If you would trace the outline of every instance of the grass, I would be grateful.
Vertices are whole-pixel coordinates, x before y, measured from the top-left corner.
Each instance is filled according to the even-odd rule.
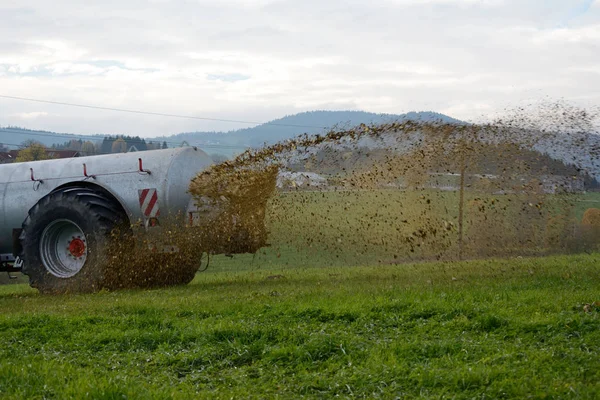
[[[3,398],[260,398],[339,397],[394,398],[596,398],[600,397],[600,312],[583,312],[583,305],[600,299],[600,254],[541,258],[353,267],[301,268],[265,267],[234,271],[217,259],[213,269],[200,275],[187,287],[145,291],[102,292],[94,295],[42,296],[24,285],[0,286],[0,392]]]
[[[94,295],[42,296],[22,283],[0,286],[0,397],[5,398],[299,398],[359,397],[368,398],[424,397],[429,398],[600,398],[600,311],[584,312],[584,304],[600,300],[600,254],[457,262],[421,262],[440,254],[449,259],[456,250],[456,231],[406,244],[405,239],[421,226],[446,220],[456,224],[457,193],[381,191],[333,193],[305,192],[279,194],[273,201],[268,215],[272,246],[254,256],[214,257],[211,268],[185,287],[140,291],[102,292]],[[574,217],[580,219],[585,209],[600,204],[598,193],[569,197]],[[467,193],[465,214],[467,238],[480,203],[472,204],[474,193]],[[518,207],[498,213],[496,223],[511,223],[510,215],[520,216]],[[563,200],[548,205],[556,210]],[[512,231],[492,224],[497,231]],[[537,247],[533,253],[543,253],[546,249]]]

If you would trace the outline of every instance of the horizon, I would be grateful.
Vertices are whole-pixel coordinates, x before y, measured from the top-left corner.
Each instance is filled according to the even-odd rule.
[[[285,115],[266,122],[250,124],[246,127],[228,130],[202,131],[196,131],[176,132],[168,135],[146,136],[137,135],[125,132],[112,133],[104,132],[85,134],[74,132],[63,132],[44,129],[33,129],[27,126],[0,125],[0,129],[12,129],[35,132],[39,132],[51,134],[87,137],[98,137],[99,140],[103,137],[113,137],[124,136],[139,137],[142,139],[152,139],[152,140],[172,137],[183,134],[201,134],[205,133],[218,134],[225,134],[237,132],[241,130],[250,129],[262,126],[278,126],[277,121],[285,120],[286,118],[299,116],[305,114],[320,112],[341,113],[362,113],[371,114],[382,117],[401,117],[407,114],[421,114],[426,113],[437,114],[452,119],[456,119],[451,116],[431,111],[410,111],[401,114],[379,113],[375,113],[363,110],[308,110],[293,114]],[[321,129],[329,129],[332,127],[306,126],[306,128]],[[280,125],[286,127],[295,125],[288,125],[284,123]],[[348,121],[339,121],[343,123]]]

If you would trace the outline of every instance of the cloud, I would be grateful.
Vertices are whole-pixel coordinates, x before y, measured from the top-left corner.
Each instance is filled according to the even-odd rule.
[[[588,43],[597,45],[600,41],[600,24],[594,25],[576,28],[561,28],[549,31],[541,32],[537,35],[534,41],[538,43],[547,42],[585,43]]]
[[[36,111],[38,112],[27,112],[17,113],[9,115],[9,117],[10,117],[22,120],[30,120],[37,119],[43,117],[45,117],[49,115],[49,113],[41,111]]]
[[[250,79],[250,76],[242,74],[236,73],[231,73],[227,74],[208,74],[207,78],[210,80],[222,81],[227,82],[235,82],[242,81]]]
[[[570,67],[569,70],[570,70],[577,73],[578,72],[589,73],[596,74],[600,74],[600,64],[596,64],[598,65],[585,65]]]
[[[567,18],[566,22],[568,22],[573,19],[585,14],[590,10],[595,2],[595,0],[579,0],[579,1],[571,11],[568,17]]]
[[[503,4],[506,2],[503,0],[386,0],[392,4],[405,5],[417,6],[428,5],[449,5],[462,7],[467,6],[477,6],[481,7],[498,6]]]
[[[490,117],[490,113],[494,112],[494,107],[488,103],[469,102],[465,103],[459,103],[453,104],[445,108],[440,110],[440,112],[449,115],[460,115],[471,114],[472,116],[473,122],[478,122],[486,118]]]
[[[0,92],[4,94],[94,105],[241,120],[267,120],[310,109],[362,109],[375,112],[399,113],[416,110],[448,111],[458,118],[470,119],[533,96],[551,96],[577,99],[593,97],[594,87],[600,87],[600,75],[592,71],[600,64],[599,1],[561,27],[561,23],[574,7],[570,0],[389,0],[374,2],[359,0],[274,0],[178,1],[110,0],[83,3],[72,0],[25,0],[0,5]],[[203,129],[230,130],[243,125],[115,114],[110,112],[55,107],[48,107],[48,114],[27,121],[34,128],[83,132],[121,132],[148,136]],[[38,105],[0,99],[0,124],[19,123],[18,114],[39,112]]]

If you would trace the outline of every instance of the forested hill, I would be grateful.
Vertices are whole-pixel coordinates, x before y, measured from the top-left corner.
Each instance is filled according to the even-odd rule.
[[[182,133],[168,137],[161,137],[153,138],[154,141],[185,141],[191,144],[196,143],[210,144],[237,145],[252,147],[257,147],[267,143],[271,144],[283,140],[291,138],[304,133],[314,134],[321,133],[333,128],[347,128],[361,124],[376,124],[384,122],[410,120],[431,122],[435,121],[446,122],[461,122],[455,119],[439,113],[431,112],[412,112],[404,114],[378,114],[360,111],[310,111],[283,117],[255,127],[223,132],[192,132]]]
[[[283,117],[255,127],[224,132],[189,132],[144,139],[148,142],[168,142],[170,148],[186,142],[190,145],[211,145],[211,151],[219,152],[219,145],[224,145],[222,153],[229,155],[240,151],[245,147],[257,147],[265,143],[273,143],[296,136],[303,133],[319,133],[335,127],[349,127],[361,124],[379,123],[397,120],[407,120],[459,122],[445,115],[433,112],[413,112],[398,115],[388,114],[377,114],[359,111],[311,111]],[[25,142],[32,141],[39,142],[49,147],[63,146],[70,141],[90,141],[94,143],[102,142],[107,135],[102,134],[94,135],[68,134],[39,130],[33,130],[17,127],[5,127],[0,129],[0,144],[6,144],[13,148]]]
[[[67,134],[43,130],[33,130],[21,127],[5,126],[7,127],[0,126],[0,144],[8,147],[14,149],[24,144],[31,142],[37,142],[49,147],[63,146],[66,142],[83,140],[81,141],[101,142],[105,135],[89,135]]]

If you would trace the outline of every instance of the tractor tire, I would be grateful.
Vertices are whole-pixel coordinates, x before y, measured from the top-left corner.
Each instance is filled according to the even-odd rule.
[[[119,242],[119,245],[128,245],[129,233],[128,219],[117,202],[101,191],[87,188],[74,187],[60,189],[45,196],[32,208],[22,226],[21,240],[22,250],[21,257],[24,261],[22,272],[29,277],[30,285],[43,293],[76,293],[97,291],[105,287],[105,276],[113,263],[111,247],[112,242]]]

